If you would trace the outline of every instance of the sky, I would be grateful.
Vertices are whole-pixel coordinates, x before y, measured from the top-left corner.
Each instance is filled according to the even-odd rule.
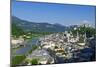
[[[47,3],[31,2],[22,2],[16,1],[18,2],[13,1],[12,4],[12,15],[24,20],[27,20],[28,21],[41,23],[45,22],[49,23],[54,24],[56,23],[61,24],[66,26],[71,25],[83,23],[86,23],[93,24],[94,26],[95,22],[95,8],[96,10],[95,6],[88,6],[84,5],[86,6],[80,5],[65,4],[61,4]]]

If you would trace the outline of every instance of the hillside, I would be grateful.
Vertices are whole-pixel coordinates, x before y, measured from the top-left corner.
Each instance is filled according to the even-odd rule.
[[[66,27],[60,24],[52,24],[45,22],[40,22],[42,23],[36,22],[31,22],[17,18],[17,17],[12,16],[12,23],[16,24],[16,26],[20,27],[23,31],[27,32],[28,31],[43,32],[64,32],[66,29]]]

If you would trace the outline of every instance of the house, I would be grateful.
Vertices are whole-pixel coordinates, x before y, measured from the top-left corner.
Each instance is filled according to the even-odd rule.
[[[21,45],[23,45],[24,39],[22,38],[18,38],[16,39],[12,38],[11,41],[12,48],[16,48],[20,46]]]

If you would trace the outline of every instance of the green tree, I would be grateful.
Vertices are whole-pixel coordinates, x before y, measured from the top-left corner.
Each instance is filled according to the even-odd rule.
[[[32,59],[32,62],[31,60],[32,65],[37,65],[38,64],[38,60],[36,59]]]
[[[11,31],[13,36],[19,37],[19,36],[24,34],[23,30],[15,24],[13,22],[12,25]]]
[[[12,62],[11,62],[13,67],[21,63],[26,57],[27,56],[21,55],[19,56],[14,56],[16,57],[12,58]]]
[[[77,34],[77,32],[80,34],[85,34],[86,32],[87,37],[95,36],[96,32],[95,28],[89,27],[80,27],[75,30],[74,29],[72,30],[71,30],[74,36],[75,35]]]

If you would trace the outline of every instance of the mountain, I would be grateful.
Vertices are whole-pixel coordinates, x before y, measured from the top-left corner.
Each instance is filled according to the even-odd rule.
[[[12,16],[12,24],[16,24],[16,26],[20,28],[24,31],[26,32],[29,31],[42,32],[64,32],[67,28],[64,26],[60,24],[52,24],[44,22],[41,23],[37,22],[31,22],[24,20],[21,19],[14,16]]]

